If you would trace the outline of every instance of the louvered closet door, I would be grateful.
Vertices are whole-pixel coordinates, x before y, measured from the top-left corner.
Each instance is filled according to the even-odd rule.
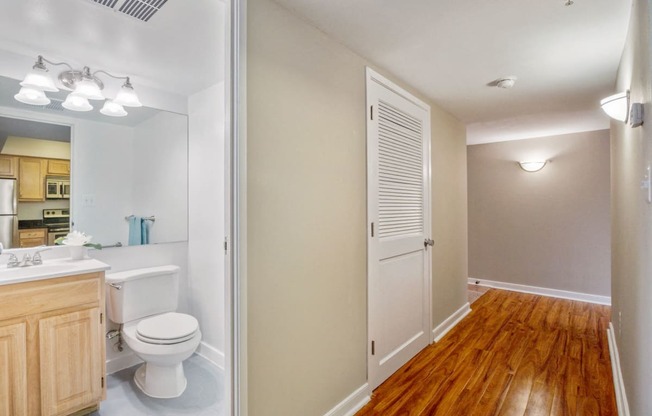
[[[430,238],[430,211],[429,188],[430,162],[429,150],[430,124],[429,107],[391,83],[389,88],[380,83],[387,81],[370,71],[367,84],[368,115],[368,211],[370,226],[368,243],[369,251],[369,381],[373,389],[430,343],[430,257],[423,241]]]

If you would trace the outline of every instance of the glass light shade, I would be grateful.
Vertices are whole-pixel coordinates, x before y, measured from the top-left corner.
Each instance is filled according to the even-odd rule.
[[[55,92],[59,91],[55,84],[53,79],[50,76],[47,70],[38,68],[34,68],[26,75],[24,79],[20,84],[21,86],[38,90],[50,92]]]
[[[14,98],[18,101],[26,104],[35,105],[48,105],[51,101],[45,94],[45,92],[41,90],[26,87],[22,87],[18,94],[14,95]]]
[[[72,93],[67,96],[66,100],[61,104],[66,109],[73,111],[84,112],[89,111],[93,109],[92,105],[91,105],[86,97],[79,96],[74,93]]]
[[[541,170],[547,163],[547,161],[520,161],[522,162],[518,162],[521,168],[526,171],[529,172],[535,172]]]
[[[104,115],[112,117],[123,117],[129,115],[125,110],[122,105],[116,103],[108,99],[104,104],[104,105],[100,112]]]
[[[140,101],[133,88],[129,85],[124,85],[119,91],[116,96],[113,102],[122,106],[131,107],[142,107],[142,103]]]
[[[600,103],[603,110],[607,115],[612,118],[623,122],[627,121],[628,116],[629,104],[629,91],[626,92],[615,94],[604,99]]]
[[[75,83],[75,88],[73,94],[77,96],[86,98],[88,100],[104,100],[105,98],[102,93],[98,85],[92,79],[83,79]]]

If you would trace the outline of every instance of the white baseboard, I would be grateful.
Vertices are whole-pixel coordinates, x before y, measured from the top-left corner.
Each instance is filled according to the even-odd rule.
[[[118,357],[107,360],[106,364],[107,374],[112,374],[124,369],[131,367],[138,364],[143,363],[143,361],[130,350],[128,349]],[[225,357],[224,353],[202,341],[196,351],[196,353],[214,364],[222,370],[224,370],[225,362]]]
[[[129,368],[133,366],[144,362],[129,349],[122,354],[118,357],[107,360],[106,364],[107,374],[112,374],[124,369]]]
[[[371,397],[371,391],[367,382],[350,395],[323,416],[352,416],[369,402]]]
[[[196,351],[196,353],[214,364],[223,371],[225,368],[225,354],[221,351],[217,349],[202,341]]]
[[[620,365],[619,356],[615,335],[613,324],[610,321],[607,333],[608,333],[609,349],[611,361],[613,379],[618,412],[618,415],[623,416],[630,416],[629,406],[627,399]]]
[[[435,328],[433,329],[432,334],[432,338],[434,342],[438,342],[442,337],[454,327],[467,315],[471,312],[470,305],[468,302],[451,315],[445,320]]]
[[[567,299],[591,303],[606,305],[611,305],[611,297],[598,295],[588,294],[577,292],[554,289],[495,281],[473,278],[468,278],[468,284],[477,284],[481,286],[489,287],[506,290],[533,294],[551,297]]]

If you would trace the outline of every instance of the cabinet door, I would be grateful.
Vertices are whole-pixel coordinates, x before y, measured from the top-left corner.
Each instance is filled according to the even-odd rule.
[[[26,357],[27,353],[26,346],[26,327],[25,322],[6,326],[0,326],[0,415],[15,416],[27,416],[27,376]]]
[[[47,173],[51,175],[57,175],[70,176],[70,161],[66,160],[48,160],[48,164]]]
[[[39,320],[41,388],[41,416],[53,416],[66,415],[99,403],[102,395],[103,373],[101,324],[99,307],[46,318]]]
[[[16,159],[15,157],[0,155],[0,177],[16,178]]]
[[[45,174],[44,176],[46,160],[31,158],[19,158],[19,193],[18,197],[19,201],[41,201],[45,200],[44,184],[45,180]]]

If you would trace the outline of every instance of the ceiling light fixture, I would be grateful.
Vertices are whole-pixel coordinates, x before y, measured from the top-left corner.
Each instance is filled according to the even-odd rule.
[[[574,1],[572,0],[566,0],[565,5],[566,6],[570,6],[574,4]]]
[[[524,170],[528,172],[536,172],[542,169],[546,165],[548,161],[546,160],[544,161],[522,161],[518,162],[519,166]]]
[[[486,86],[492,87],[496,87],[506,89],[512,88],[515,84],[517,77],[512,75],[508,76],[506,76],[498,78],[486,84]]]
[[[91,111],[93,107],[88,100],[104,100],[108,99],[103,95],[104,83],[96,75],[101,73],[115,79],[125,80],[124,84],[113,101],[107,101],[100,111],[102,114],[113,117],[122,117],[128,115],[123,106],[134,107],[141,107],[142,105],[128,77],[124,76],[116,76],[102,70],[91,72],[90,67],[85,67],[81,70],[76,70],[66,62],[52,62],[39,55],[32,69],[20,84],[22,87],[19,93],[13,97],[18,101],[32,105],[46,105],[50,103],[50,99],[46,96],[45,92],[55,92],[59,91],[47,68],[45,63],[55,66],[63,65],[70,68],[58,75],[59,82],[66,88],[73,91],[66,98],[62,105],[66,109],[73,111]]]

